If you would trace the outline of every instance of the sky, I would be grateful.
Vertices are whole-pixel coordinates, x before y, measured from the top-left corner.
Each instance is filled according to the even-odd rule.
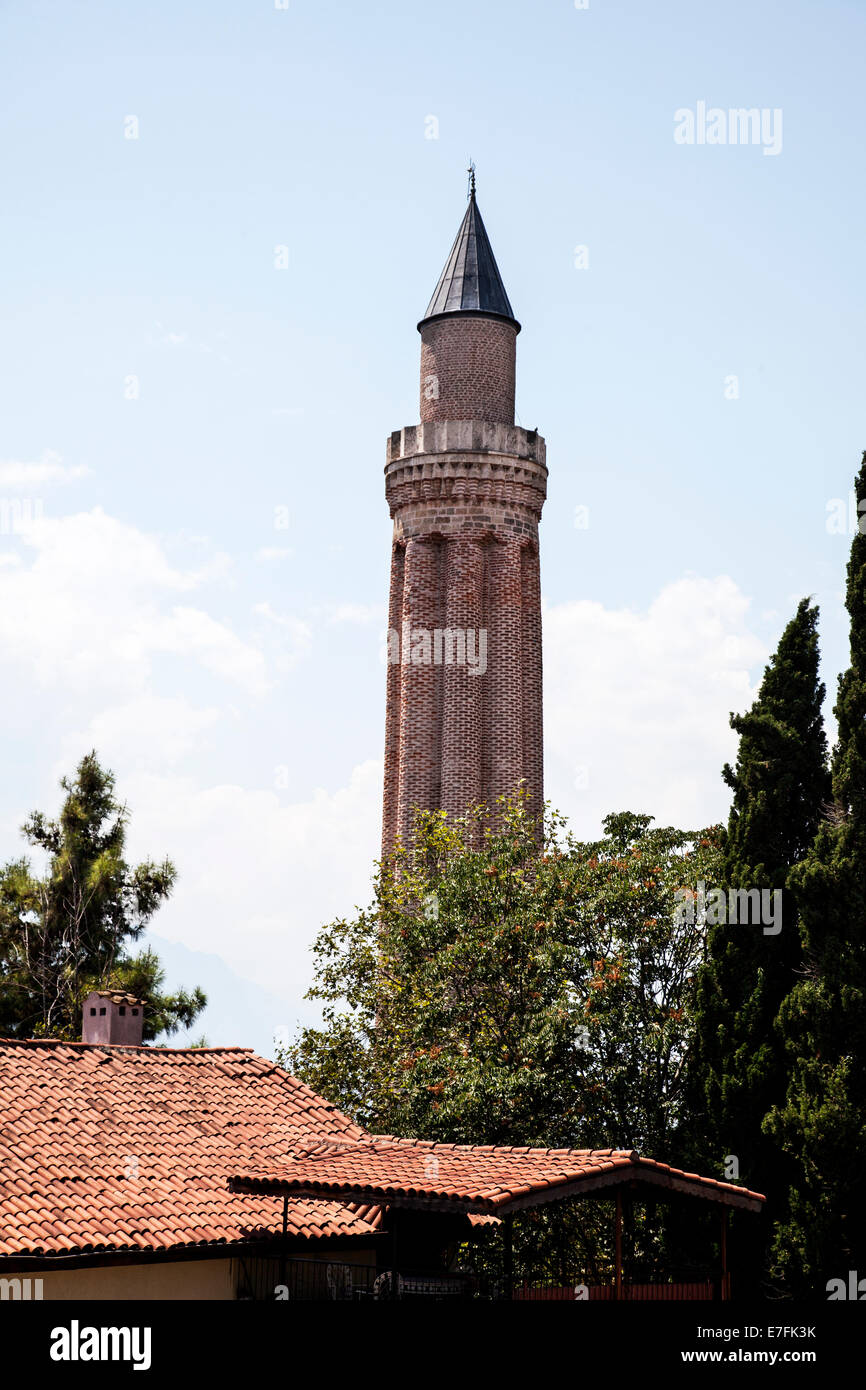
[[[828,708],[848,650],[842,587],[850,537],[848,498],[866,439],[862,229],[866,224],[861,97],[866,8],[852,3],[638,3],[634,0],[337,4],[308,0],[155,0],[139,5],[0,0],[0,649],[4,679],[0,857],[21,854],[20,824],[31,808],[58,809],[58,779],[94,746],[131,810],[130,854],[176,861],[179,885],[151,928],[172,985],[202,983],[212,999],[194,1035],[269,1052],[316,1012],[305,1000],[317,927],[367,901],[380,832],[389,525],[382,475],[386,435],[418,419],[418,323],[465,210],[468,160],[477,165],[478,202],[518,319],[517,420],[546,436],[550,479],[541,532],[545,681],[545,792],[582,838],[597,835],[605,813],[626,808],[692,828],[725,818],[729,798],[719,770],[737,751],[728,713],[747,708],[782,629],[805,594],[818,601]],[[766,112],[755,140],[700,140],[700,110]]]

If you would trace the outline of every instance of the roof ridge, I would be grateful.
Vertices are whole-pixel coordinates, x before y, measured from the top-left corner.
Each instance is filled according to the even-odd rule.
[[[370,1149],[371,1145],[369,1136],[362,1134],[361,1136],[344,1140],[338,1137],[324,1136],[314,1144],[308,1147],[297,1149],[285,1157],[284,1162],[288,1163],[304,1161],[310,1158],[322,1157],[326,1155],[343,1154],[358,1150]]]
[[[554,1148],[533,1145],[477,1144],[384,1134],[373,1134],[369,1137],[385,1146],[389,1145],[420,1146],[434,1146],[445,1149],[503,1152],[507,1151],[513,1154],[552,1155],[567,1154],[571,1156],[578,1154],[589,1157],[625,1157],[633,1161],[641,1161],[641,1155],[634,1148],[572,1149],[560,1147]]]
[[[0,1037],[0,1047],[62,1047],[94,1050],[98,1051],[109,1050],[146,1053],[150,1055],[189,1053],[197,1054],[234,1053],[250,1054],[270,1065],[279,1065],[259,1056],[252,1047],[229,1045],[210,1047],[181,1047],[175,1048],[152,1044],[93,1043],[57,1038],[33,1038],[25,1039]]]

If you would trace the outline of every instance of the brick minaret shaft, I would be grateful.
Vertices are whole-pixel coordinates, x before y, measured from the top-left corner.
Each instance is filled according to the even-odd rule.
[[[514,425],[516,337],[519,333],[476,202],[473,176],[469,206],[419,331],[421,335],[420,423],[394,432],[388,440],[385,466],[386,494],[394,524],[390,592],[383,828],[383,857],[390,855],[397,839],[409,842],[414,808],[443,809],[451,816],[462,815],[469,805],[513,792],[523,778],[539,812],[543,798],[541,617],[538,526],[546,493],[545,443],[538,433]],[[483,634],[487,634],[486,670],[482,673]],[[471,661],[461,662],[460,633]]]

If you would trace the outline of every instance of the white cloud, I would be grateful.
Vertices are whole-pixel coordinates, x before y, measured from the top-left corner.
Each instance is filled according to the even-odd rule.
[[[212,706],[198,708],[182,696],[166,697],[145,693],[96,714],[85,727],[64,735],[62,753],[55,766],[56,778],[68,773],[85,749],[96,748],[105,765],[129,775],[155,768],[171,768],[200,746],[202,735],[220,722],[221,712]]]
[[[172,349],[182,348],[208,355],[214,355],[225,364],[231,361],[221,350],[222,345],[227,339],[228,335],[221,330],[214,335],[220,344],[220,349],[207,341],[193,339],[189,331],[166,327],[161,321],[156,321],[154,326],[156,330],[156,338],[151,331],[147,335],[146,340],[149,345],[163,346]]]
[[[580,601],[553,606],[544,613],[546,796],[568,815],[577,834],[596,835],[603,814],[625,809],[651,813],[660,822],[700,827],[725,816],[729,797],[720,775],[722,764],[736,754],[736,737],[729,728],[728,713],[745,709],[755,696],[749,671],[765,662],[767,651],[747,625],[749,601],[730,578],[685,577],[665,587],[645,612],[606,609],[600,603]]]
[[[256,559],[265,563],[273,561],[279,561],[291,557],[294,552],[291,548],[285,547],[261,547],[256,553]]]
[[[200,538],[172,537],[170,557],[166,542],[96,510],[56,519],[38,519],[17,539],[17,564],[0,567],[0,648],[15,715],[11,727],[39,729],[26,760],[41,762],[39,778],[68,774],[86,748],[96,747],[102,762],[117,773],[119,795],[131,807],[131,857],[172,856],[181,872],[176,896],[154,924],[159,933],[192,947],[217,952],[239,973],[271,989],[277,977],[284,997],[300,999],[310,975],[309,945],[322,922],[368,899],[372,861],[379,848],[381,764],[361,763],[336,792],[320,791],[290,804],[275,773],[270,789],[225,781],[228,765],[269,766],[273,748],[285,746],[286,730],[293,728],[291,708],[258,699],[310,652],[312,626],[267,602],[239,604],[252,631],[246,637],[206,610],[206,586],[218,581],[225,596],[224,567],[210,558]],[[15,828],[33,797],[30,774],[5,831],[11,853],[19,848]]]
[[[387,610],[384,604],[370,604],[345,603],[334,605],[327,609],[327,620],[334,625],[344,623],[359,626],[367,626],[374,623],[384,624]]]
[[[45,450],[38,461],[27,462],[18,460],[0,460],[0,487],[18,490],[32,489],[46,486],[56,483],[67,483],[89,475],[92,470],[82,465],[67,466],[63,464],[61,455],[51,450]]]
[[[308,623],[290,613],[277,613],[269,602],[261,602],[254,605],[253,612],[259,620],[256,630],[256,637],[259,644],[268,654],[268,658],[277,671],[284,672],[292,669],[309,654],[312,643],[312,630]]]
[[[373,859],[379,852],[382,763],[372,759],[354,768],[346,785],[332,794],[319,789],[309,800],[284,805],[276,792],[231,784],[203,787],[187,776],[143,774],[124,779],[120,790],[133,809],[131,848],[136,857],[170,855],[180,872],[175,894],[153,923],[159,935],[193,948],[219,953],[240,975],[298,1002],[311,977],[310,945],[320,925],[369,901]]]
[[[177,606],[152,621],[144,621],[129,633],[129,652],[160,651],[189,656],[213,673],[235,683],[251,694],[262,694],[271,687],[265,656],[258,648],[242,641],[230,628],[199,609]]]
[[[222,566],[219,556],[213,564],[184,569],[171,564],[159,540],[106,515],[99,507],[91,512],[34,522],[21,537],[23,563],[0,570],[0,637],[5,663],[18,665],[38,685],[61,686],[65,694],[96,695],[104,706],[114,697],[139,691],[151,677],[155,657],[169,652],[256,694],[269,688],[265,654],[199,608],[172,603],[172,599],[203,586]]]

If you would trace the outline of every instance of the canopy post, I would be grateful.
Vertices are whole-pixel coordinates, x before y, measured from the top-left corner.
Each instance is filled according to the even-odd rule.
[[[389,1218],[391,1222],[391,1298],[395,1300],[399,1297],[398,1252],[398,1215],[397,1208],[392,1205],[389,1212]]]
[[[728,1206],[722,1206],[721,1213],[720,1248],[721,1264],[721,1301],[729,1301],[729,1279],[727,1257],[728,1213]]]
[[[504,1215],[503,1226],[504,1252],[504,1270],[505,1298],[509,1301],[513,1300],[513,1214],[509,1212]]]
[[[287,1240],[288,1212],[289,1194],[286,1190],[283,1201],[282,1222],[280,1253],[280,1276],[279,1281],[282,1286],[286,1285],[287,1265]]]
[[[619,1301],[622,1297],[622,1200],[621,1191],[618,1187],[616,1194],[615,1225],[615,1298]]]

